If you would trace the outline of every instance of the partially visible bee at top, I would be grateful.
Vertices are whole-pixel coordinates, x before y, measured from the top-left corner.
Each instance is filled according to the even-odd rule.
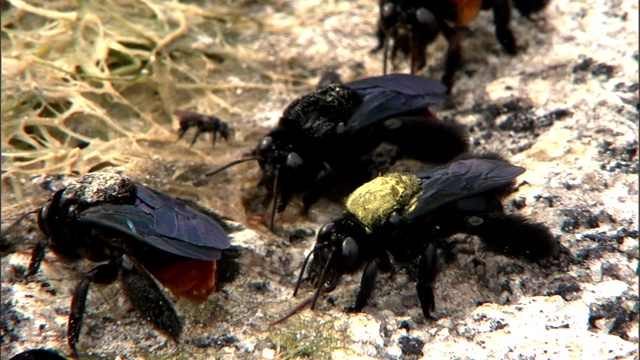
[[[451,91],[455,81],[455,74],[461,63],[462,51],[462,35],[459,28],[464,26],[476,18],[480,10],[493,10],[496,38],[504,50],[511,55],[517,54],[518,49],[513,32],[510,27],[512,1],[517,10],[524,16],[528,17],[532,14],[540,11],[547,6],[550,0],[445,0],[439,1],[417,0],[380,0],[379,5],[380,16],[377,29],[378,46],[372,52],[383,50],[383,73],[386,74],[388,58],[394,61],[398,51],[411,59],[411,75],[416,73],[426,66],[426,47],[432,43],[441,32],[448,42],[445,64],[445,71],[441,81]],[[390,42],[392,42],[390,56],[389,51]]]
[[[329,76],[328,85],[295,100],[285,109],[278,125],[263,138],[248,157],[235,161],[209,174],[209,176],[241,162],[257,160],[263,173],[258,187],[266,190],[265,200],[270,200],[271,216],[269,226],[273,230],[275,213],[284,211],[294,194],[302,194],[305,213],[322,195],[338,186],[342,188],[348,186],[344,179],[362,177],[364,182],[379,172],[371,158],[372,151],[384,142],[394,145],[403,156],[427,162],[443,163],[468,149],[468,140],[465,131],[456,123],[439,121],[428,107],[444,102],[446,89],[442,84],[425,78],[403,74],[395,74],[364,79],[344,84],[336,83],[336,76]]]
[[[207,115],[195,112],[180,110],[176,110],[172,113],[179,117],[180,128],[178,132],[178,140],[182,139],[187,131],[192,127],[196,127],[196,131],[193,138],[190,143],[190,147],[194,145],[198,138],[203,133],[210,132],[212,135],[212,144],[215,145],[218,138],[218,134],[226,141],[233,137],[233,132],[226,122],[213,115]]]
[[[84,175],[59,191],[37,211],[37,224],[46,239],[38,244],[33,252],[27,273],[27,279],[34,277],[39,269],[47,247],[64,260],[74,262],[82,259],[102,263],[86,273],[73,292],[67,330],[67,341],[75,354],[81,331],[90,284],[111,284],[121,277],[126,295],[138,311],[157,328],[176,340],[182,332],[182,323],[170,302],[155,282],[154,278],[176,295],[198,303],[205,301],[218,286],[217,271],[224,256],[232,250],[228,234],[236,229],[221,216],[190,201],[171,197],[142,185],[118,174],[105,172],[97,172]]]

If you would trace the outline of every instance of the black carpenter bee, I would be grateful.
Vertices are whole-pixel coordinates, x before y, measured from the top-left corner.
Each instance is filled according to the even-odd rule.
[[[85,275],[73,293],[67,332],[68,343],[75,353],[82,325],[90,283],[111,284],[120,276],[127,296],[139,312],[159,329],[175,339],[181,334],[182,324],[172,305],[152,278],[156,279],[176,295],[195,302],[204,302],[216,287],[216,270],[224,252],[230,248],[229,232],[233,229],[222,217],[191,202],[170,197],[117,174],[105,172],[96,172],[80,177],[65,188],[56,192],[50,200],[37,213],[38,226],[48,241],[42,242],[34,249],[27,273],[28,279],[37,272],[44,257],[46,247],[50,248],[60,257],[69,261],[84,259],[94,262],[107,262],[96,267]]]
[[[389,272],[391,265],[390,257],[399,262],[409,262],[419,259],[416,288],[424,316],[428,319],[435,307],[433,287],[437,272],[435,243],[459,232],[479,236],[488,247],[509,256],[521,257],[529,261],[536,261],[556,254],[558,247],[556,240],[545,225],[531,222],[519,215],[505,213],[501,201],[513,188],[514,180],[526,170],[492,155],[485,158],[466,158],[416,173],[391,173],[378,177],[355,190],[348,198],[344,215],[338,219],[323,225],[318,234],[315,247],[304,262],[294,294],[296,294],[311,254],[314,258],[309,265],[309,279],[317,285],[316,295],[308,300],[313,308],[319,293],[333,291],[342,275],[364,267],[360,288],[354,306],[348,310],[359,311],[365,306],[372,291],[378,269]]]
[[[415,76],[403,74],[394,74],[369,78],[345,84],[331,84],[292,102],[284,111],[278,125],[263,138],[249,157],[235,161],[207,175],[212,175],[237,163],[257,159],[262,170],[262,178],[258,186],[268,189],[266,199],[271,199],[271,229],[275,213],[284,211],[293,194],[303,194],[303,204],[305,213],[324,193],[338,185],[346,186],[343,178],[362,173],[365,182],[380,170],[372,167],[371,153],[383,142],[394,145],[404,156],[427,162],[444,163],[467,150],[469,144],[464,130],[455,123],[439,121],[428,107],[446,100],[446,88],[438,82]]]
[[[462,36],[459,28],[464,26],[476,18],[480,10],[493,10],[496,38],[506,52],[513,55],[517,53],[517,47],[514,35],[510,27],[511,15],[511,0],[449,0],[437,1],[415,0],[380,0],[379,5],[380,16],[377,29],[378,45],[372,52],[376,52],[383,49],[383,70],[386,75],[387,68],[387,59],[389,55],[389,39],[393,40],[390,57],[393,63],[398,51],[411,58],[411,74],[416,73],[426,65],[426,47],[435,40],[440,33],[444,35],[448,43],[445,64],[445,72],[442,78],[442,82],[451,92],[454,82],[454,76],[461,63],[461,48]],[[550,0],[513,0],[513,4],[523,16],[528,17],[532,14],[541,10],[548,4]]]
[[[212,115],[206,115],[195,112],[180,110],[176,110],[172,113],[179,117],[180,128],[178,132],[179,137],[179,141],[191,127],[196,127],[196,132],[190,144],[192,147],[202,133],[208,132],[212,132],[212,142],[214,146],[217,141],[218,133],[227,142],[232,135],[232,131],[229,127],[228,124],[217,117]]]

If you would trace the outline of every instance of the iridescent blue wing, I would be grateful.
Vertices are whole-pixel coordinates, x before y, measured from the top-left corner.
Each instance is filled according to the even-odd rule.
[[[354,111],[346,127],[352,133],[357,132],[379,122],[399,116],[429,115],[428,107],[437,104],[443,103],[447,99],[446,87],[439,82],[422,77],[405,74],[393,74],[367,78],[346,84],[346,86],[356,91],[363,99],[362,103]]]
[[[100,203],[92,206],[77,213],[77,220],[85,223],[116,230],[159,249],[178,255],[190,258],[204,260],[215,260],[220,259],[222,250],[230,246],[229,237],[217,221],[211,217],[187,205],[181,201],[140,185],[136,183],[136,198],[134,204],[122,204]]]
[[[446,165],[435,167],[415,174],[421,181],[422,192],[415,207],[405,216],[409,220],[421,218],[441,206],[491,190],[508,185],[514,181],[516,177],[525,172],[524,168],[513,165],[505,161],[489,159],[467,159],[453,162]]]

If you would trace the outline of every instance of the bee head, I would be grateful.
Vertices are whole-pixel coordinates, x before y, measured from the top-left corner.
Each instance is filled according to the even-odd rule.
[[[262,171],[262,178],[259,185],[266,187],[271,198],[272,206],[270,229],[274,229],[274,218],[276,212],[282,212],[285,208],[290,194],[287,193],[283,194],[283,189],[289,190],[294,186],[297,179],[300,168],[304,165],[302,158],[295,150],[295,142],[287,136],[287,132],[277,128],[262,139],[254,150],[243,158],[231,162],[205,175],[208,177],[215,175],[229,168],[242,163],[250,161],[257,161]],[[221,131],[223,137],[234,135],[232,132],[226,132],[224,127]]]
[[[253,154],[257,158],[263,173],[263,182],[268,183],[272,183],[281,172],[286,173],[294,171],[303,165],[303,161],[301,157],[295,150],[294,142],[286,137],[286,133],[275,130],[260,141]],[[277,184],[273,187],[281,186],[281,184]]]
[[[436,17],[432,11],[425,7],[415,7],[414,3],[405,4],[401,1],[392,1],[382,3],[380,9],[380,15],[382,20],[390,29],[390,33],[395,33],[401,36],[406,36],[413,31],[419,31],[431,38],[438,34],[440,30]]]
[[[310,269],[314,269],[314,263],[325,264],[329,261],[334,262],[339,271],[349,271],[357,264],[358,256],[358,245],[351,233],[337,222],[329,222],[321,227],[318,234],[316,248],[318,248]]]
[[[228,124],[225,122],[221,121],[215,117],[211,116],[211,117],[216,119],[217,120],[218,120],[216,124],[216,130],[217,132],[214,132],[214,136],[218,131],[222,137],[225,141],[229,141],[229,140],[234,138],[235,134],[234,129],[230,128]]]
[[[263,174],[260,183],[262,186],[266,186],[271,197],[271,220],[269,226],[272,231],[274,229],[275,213],[284,211],[291,195],[291,191],[296,185],[300,177],[299,172],[304,164],[302,157],[295,150],[294,140],[290,138],[287,132],[276,129],[262,139],[253,153],[257,159],[261,168]]]

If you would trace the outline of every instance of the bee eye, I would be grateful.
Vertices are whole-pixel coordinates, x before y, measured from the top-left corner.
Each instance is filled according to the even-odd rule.
[[[436,19],[433,13],[427,9],[425,8],[419,8],[416,12],[416,17],[417,21],[423,24],[425,24],[429,26],[432,26],[437,24]]]
[[[273,138],[270,136],[266,136],[260,141],[259,146],[259,150],[263,151],[267,149],[272,146],[273,142]]]
[[[286,161],[286,165],[290,168],[296,168],[300,167],[303,163],[302,159],[297,153],[293,152],[288,154]]]
[[[328,242],[331,237],[335,232],[335,225],[332,221],[323,225],[318,232],[317,238],[319,243],[321,242],[325,243]]]
[[[40,210],[37,215],[37,218],[38,226],[45,236],[49,237],[50,235],[50,229],[49,229],[47,220],[50,215],[50,212],[51,202],[47,202]]]
[[[471,216],[467,218],[467,220],[468,224],[472,226],[478,226],[483,224],[484,222],[485,221],[481,218],[476,216]]]
[[[395,11],[395,7],[393,3],[387,3],[383,6],[382,13],[382,17],[390,17]]]
[[[344,239],[342,246],[342,260],[344,268],[351,268],[353,264],[355,264],[358,258],[358,246],[355,240],[350,237]]]

